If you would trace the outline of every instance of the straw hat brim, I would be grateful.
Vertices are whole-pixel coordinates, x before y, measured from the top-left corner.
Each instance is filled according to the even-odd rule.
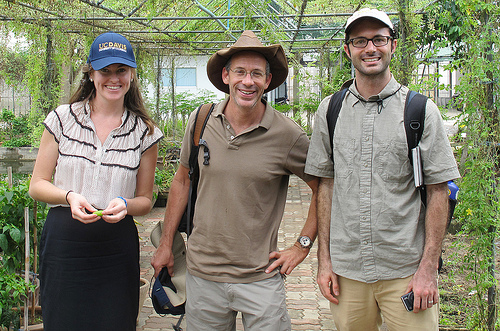
[[[167,295],[171,303],[175,308],[185,303],[186,299],[186,276],[187,270],[185,241],[179,231],[176,231],[172,246],[172,253],[174,256],[174,275],[170,279],[177,291],[175,291],[167,286],[162,286]],[[161,221],[152,229],[150,236],[151,241],[154,247],[158,247],[161,237],[163,225]]]
[[[207,75],[214,86],[218,89],[228,94],[229,94],[229,86],[222,81],[222,69],[230,58],[236,53],[244,51],[253,51],[261,54],[266,58],[269,63],[272,76],[272,79],[269,86],[264,92],[268,92],[278,87],[285,81],[288,74],[288,65],[284,50],[281,45],[275,44],[276,45],[264,46],[235,46],[217,51],[216,53],[212,55],[207,64]]]

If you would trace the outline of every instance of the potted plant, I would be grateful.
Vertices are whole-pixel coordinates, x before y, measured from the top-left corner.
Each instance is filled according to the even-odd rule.
[[[139,302],[139,309],[137,319],[137,324],[138,322],[141,310],[148,295],[149,288],[150,286],[150,282],[146,279],[141,277],[140,279],[140,283]]]
[[[158,207],[164,207],[166,203],[168,196],[169,189],[178,166],[179,158],[179,148],[174,146],[166,149],[162,148],[164,154],[159,161],[155,170],[155,185],[157,189],[157,198],[155,206]]]

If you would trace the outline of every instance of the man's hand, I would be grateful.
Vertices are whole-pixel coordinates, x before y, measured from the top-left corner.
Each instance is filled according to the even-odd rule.
[[[318,267],[317,283],[318,283],[321,292],[323,296],[331,302],[335,304],[339,304],[339,300],[335,297],[340,294],[340,290],[338,282],[338,276],[333,271],[330,264],[325,265],[320,263]]]
[[[439,294],[437,284],[437,277],[436,268],[427,268],[421,264],[417,271],[408,285],[407,289],[405,293],[407,293],[413,290],[414,296],[414,307],[413,312],[418,313],[419,311],[423,311],[431,307],[439,302]]]
[[[189,176],[189,169],[180,164],[173,178],[169,193],[169,197],[165,211],[165,215],[163,223],[162,236],[156,251],[152,257],[151,264],[155,270],[155,277],[157,277],[160,271],[166,266],[171,277],[173,276],[174,256],[172,250],[172,244],[175,236],[175,232],[178,228],[181,219],[188,202],[189,188],[190,183]]]
[[[160,244],[155,252],[152,257],[151,264],[155,270],[154,277],[158,277],[159,272],[166,266],[171,277],[173,275],[174,258],[171,247],[165,244]]]
[[[275,251],[270,253],[269,260],[276,259],[266,270],[265,272],[268,273],[272,272],[274,269],[281,266],[279,273],[289,275],[297,265],[303,261],[309,252],[308,248],[304,249],[294,245],[293,246],[285,250],[277,252]]]

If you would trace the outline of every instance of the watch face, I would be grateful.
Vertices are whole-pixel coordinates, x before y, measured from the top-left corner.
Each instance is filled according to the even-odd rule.
[[[309,246],[311,242],[310,238],[304,236],[299,239],[299,243],[304,247],[308,247]]]

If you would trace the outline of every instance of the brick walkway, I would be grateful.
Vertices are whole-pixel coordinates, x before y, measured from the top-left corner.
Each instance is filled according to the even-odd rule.
[[[287,295],[287,306],[292,322],[292,331],[304,330],[311,331],[316,330],[329,331],[336,330],[329,309],[329,303],[321,294],[315,281],[317,268],[316,245],[314,245],[309,255],[286,279]],[[278,243],[280,250],[293,245],[305,221],[309,205],[311,192],[308,186],[293,175],[290,180],[290,184],[284,218],[280,227]],[[156,222],[163,219],[164,208],[154,208],[147,216],[135,218],[142,225],[138,225],[141,249],[141,276],[150,281],[153,271],[150,262],[154,249],[149,240],[149,235]],[[162,317],[156,314],[148,296],[139,316],[137,331],[173,330],[172,324],[177,323],[178,318],[169,315]],[[237,331],[243,331],[241,321],[238,321]],[[185,320],[180,325],[186,331]]]

